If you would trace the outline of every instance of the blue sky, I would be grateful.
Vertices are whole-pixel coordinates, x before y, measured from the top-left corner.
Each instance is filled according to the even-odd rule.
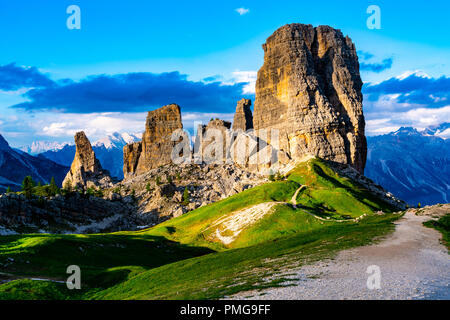
[[[94,140],[114,131],[139,132],[144,128],[145,112],[174,101],[181,105],[187,128],[197,121],[207,121],[212,114],[231,119],[238,98],[252,96],[254,77],[263,62],[262,43],[279,27],[287,23],[326,24],[339,29],[351,37],[359,52],[362,78],[366,84],[364,105],[369,135],[382,134],[406,124],[422,128],[450,120],[449,84],[450,70],[449,3],[445,1],[346,1],[345,5],[337,1],[165,1],[48,0],[34,1],[0,1],[0,133],[14,146],[26,145],[36,140],[49,141],[71,141],[74,131],[84,129]],[[66,27],[67,7],[75,4],[81,8],[81,30],[70,30]],[[367,7],[374,4],[381,8],[381,30],[367,28]]]

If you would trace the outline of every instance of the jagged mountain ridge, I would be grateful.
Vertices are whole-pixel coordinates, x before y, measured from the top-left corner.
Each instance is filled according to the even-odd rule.
[[[394,132],[384,135],[368,137],[368,156],[365,175],[411,205],[416,205],[420,203],[424,205],[440,203],[447,203],[450,199],[450,140],[441,138],[438,134],[445,131],[445,123],[438,127],[424,130],[420,132],[410,127],[403,127]]]
[[[60,150],[69,145],[71,144],[67,143],[63,143],[44,141],[34,141],[29,145],[24,146],[17,148],[21,151],[29,154],[35,156],[40,154],[41,153],[49,151],[56,151]]]

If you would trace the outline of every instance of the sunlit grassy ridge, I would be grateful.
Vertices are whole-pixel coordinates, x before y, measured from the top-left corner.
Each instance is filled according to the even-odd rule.
[[[312,261],[334,253],[338,250],[369,243],[374,237],[383,235],[392,230],[393,215],[371,216],[374,211],[392,212],[392,208],[386,203],[374,197],[365,189],[348,179],[340,177],[321,160],[313,159],[298,166],[284,180],[268,183],[199,209],[146,230],[96,235],[25,235],[0,237],[0,261],[2,272],[30,277],[35,276],[65,280],[67,265],[79,265],[82,271],[82,290],[69,290],[61,283],[24,280],[17,280],[0,286],[0,298],[85,299],[143,299],[216,298],[248,289],[277,285],[283,280],[279,278],[263,281],[280,269],[293,263]],[[227,246],[212,236],[214,223],[241,210],[258,204],[276,202],[271,212],[243,229],[232,243]],[[297,197],[298,208],[290,204],[292,196],[304,185]],[[370,215],[358,223],[349,219],[363,214]],[[316,217],[330,218],[326,221],[320,220]],[[349,221],[339,223],[334,218]]]
[[[170,220],[151,229],[142,231],[142,234],[161,236],[182,243],[187,243],[210,247],[217,250],[221,249],[220,244],[208,240],[211,224],[219,218],[232,213],[237,210],[264,202],[282,202],[289,203],[296,190],[301,186],[305,186],[297,196],[298,209],[285,205],[276,205],[274,212],[243,231],[230,247],[243,247],[274,239],[298,232],[302,232],[324,227],[323,223],[309,215],[308,212],[324,218],[329,217],[332,224],[332,218],[341,219],[355,218],[365,214],[370,214],[376,211],[392,212],[393,208],[385,202],[377,198],[361,186],[349,179],[341,177],[328,167],[324,161],[317,159],[312,159],[291,171],[286,180],[270,183],[247,190],[237,195],[191,212],[176,219]]]

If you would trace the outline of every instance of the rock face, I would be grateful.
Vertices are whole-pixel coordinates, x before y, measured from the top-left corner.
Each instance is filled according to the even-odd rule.
[[[231,140],[231,123],[227,121],[215,118],[211,120],[206,126],[202,125],[198,126],[196,141],[194,148],[195,153],[195,157],[201,156],[202,161],[209,163],[219,163],[226,162],[228,157]]]
[[[126,178],[134,174],[141,174],[157,167],[171,163],[171,153],[176,142],[172,140],[172,133],[179,129],[183,128],[181,117],[180,107],[175,104],[171,104],[156,110],[149,112],[147,117],[145,130],[141,142],[126,145],[124,148],[124,176]]]
[[[263,67],[259,70],[257,80],[253,124],[259,135],[261,129],[279,129],[279,148],[294,160],[310,154],[321,158],[351,165],[363,174],[366,159],[367,149],[364,132],[365,124],[362,108],[361,80],[359,72],[359,65],[355,47],[350,38],[344,37],[340,31],[327,26],[314,27],[310,25],[290,24],[282,27],[269,37],[263,47],[265,54]]]
[[[244,132],[248,130],[253,129],[253,118],[251,108],[250,110],[251,104],[251,100],[247,99],[243,99],[238,102],[236,109],[236,112],[234,117],[233,126],[233,130],[236,131],[242,130]]]
[[[9,150],[10,148],[8,142],[4,139],[2,135],[0,135],[0,150]]]
[[[96,188],[99,187],[109,187],[113,184],[108,171],[102,169],[102,167],[93,150],[90,142],[83,131],[75,134],[75,141],[76,149],[75,156],[70,169],[63,182],[63,187],[70,186],[84,189],[92,187]]]

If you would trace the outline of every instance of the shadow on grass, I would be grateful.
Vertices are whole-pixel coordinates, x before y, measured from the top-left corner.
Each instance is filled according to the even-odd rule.
[[[0,262],[3,272],[24,276],[35,277],[48,277],[64,280],[68,277],[66,270],[69,265],[78,265],[82,271],[83,282],[89,286],[97,287],[101,284],[108,286],[126,279],[131,271],[137,269],[144,271],[182,260],[200,256],[211,253],[216,251],[207,248],[184,245],[160,236],[144,235],[117,235],[111,234],[103,235],[99,234],[93,235],[65,235],[32,234],[28,235],[0,236]]]
[[[337,188],[341,188],[345,190],[349,193],[359,201],[367,206],[373,211],[379,210],[379,208],[373,205],[371,202],[378,203],[383,202],[383,209],[388,209],[393,212],[393,209],[391,205],[373,195],[363,186],[356,182],[352,182],[358,187],[358,189],[352,188],[342,183],[338,180],[326,174],[320,166],[316,164],[313,164],[313,170],[323,179],[333,184]]]

